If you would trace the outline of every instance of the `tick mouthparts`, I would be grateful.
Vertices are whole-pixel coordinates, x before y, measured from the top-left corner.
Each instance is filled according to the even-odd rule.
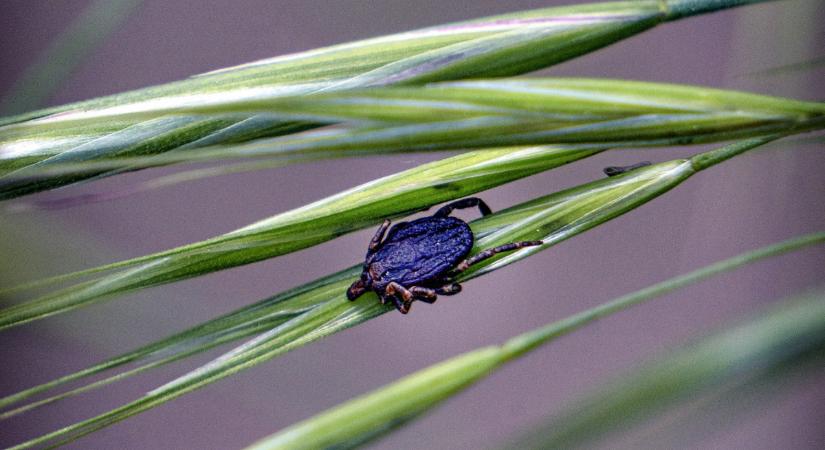
[[[366,292],[366,288],[362,280],[359,280],[355,282],[350,286],[346,292],[346,297],[347,295],[348,300],[353,301]]]

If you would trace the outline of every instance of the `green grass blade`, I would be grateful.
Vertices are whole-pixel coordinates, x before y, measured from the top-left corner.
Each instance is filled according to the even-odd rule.
[[[246,448],[250,450],[279,449],[355,448],[395,429],[422,414],[445,399],[460,392],[487,375],[500,363],[500,349],[496,347],[487,347],[466,353],[412,374],[394,383],[349,401],[337,407],[261,440]]]
[[[18,408],[0,413],[0,419],[8,418],[23,412],[124,378],[214,347],[258,334],[273,328],[320,305],[344,291],[353,278],[360,273],[360,264],[338,272],[247,306],[134,350],[117,356],[85,369],[0,399],[0,408],[5,408],[62,385],[102,373],[133,363],[140,362],[138,366],[107,378]]]
[[[139,193],[155,190],[193,181],[232,174],[279,168],[290,163],[286,161],[265,159],[179,171],[168,175],[163,175],[129,186],[104,192],[67,195],[58,198],[36,199],[28,201],[19,200],[7,205],[6,211],[14,213],[35,210],[57,210],[95,203],[119,199]]]
[[[19,124],[45,116],[129,105],[179,103],[197,94],[211,93],[232,96],[241,95],[249,89],[264,87],[271,92],[295,95],[321,91],[395,83],[409,83],[480,76],[512,75],[547,66],[595,49],[654,25],[663,16],[656,2],[646,1],[636,4],[619,2],[578,7],[548,8],[429,28],[285,56],[218,71],[178,82],[31,113],[0,121],[0,125]],[[182,142],[192,147],[238,142],[255,138],[280,135],[278,122],[268,117],[252,117],[248,120],[240,119],[247,134],[237,134],[238,124],[232,124],[220,131],[204,129],[224,118],[208,119],[198,127],[170,133],[168,141],[150,147],[155,154],[177,149]],[[30,134],[15,134],[0,146],[0,173],[29,164],[33,155],[38,155],[37,168],[70,161],[83,162],[89,159],[69,152],[55,142],[60,133]],[[106,174],[92,170],[70,176],[39,180],[17,188],[8,195],[22,195]],[[118,147],[98,146],[95,139],[85,144],[84,155],[92,155],[96,158],[127,152],[140,141],[126,140]],[[84,127],[66,130],[73,136],[83,135]],[[179,118],[183,125],[192,126],[190,118]],[[53,161],[43,155],[64,156]],[[120,169],[124,165],[117,165],[106,170]],[[90,131],[96,131],[96,125],[90,124]]]
[[[273,164],[286,164],[324,159],[404,152],[436,151],[481,148],[496,148],[514,145],[542,145],[547,142],[560,142],[609,147],[634,147],[695,144],[749,138],[778,133],[789,134],[800,133],[825,127],[825,117],[818,116],[797,122],[763,118],[756,119],[744,117],[735,111],[709,114],[648,115],[563,127],[537,119],[485,117],[456,121],[408,125],[385,128],[338,129],[228,147],[206,148],[191,154],[167,154],[149,158],[126,158],[77,164],[56,164],[49,167],[27,168],[7,176],[7,183],[0,188],[0,197],[12,198],[27,187],[27,178],[54,175],[79,174],[113,168],[125,164],[138,168],[185,162],[205,162],[220,159],[267,158]]]
[[[502,149],[468,153],[427,164],[370,182],[300,208],[280,214],[212,239],[159,253],[81,272],[87,274],[102,270],[134,266],[90,282],[48,295],[39,299],[0,310],[0,328],[12,326],[68,310],[118,294],[200,275],[280,255],[318,244],[349,232],[378,223],[384,218],[408,214],[447,200],[458,198],[556,167],[601,152],[601,147],[535,147]]]
[[[458,120],[492,116],[533,118],[561,125],[592,123],[608,120],[657,114],[708,114],[731,112],[756,120],[772,120],[790,122],[811,119],[825,114],[825,105],[741,92],[696,86],[608,79],[566,78],[505,78],[498,79],[432,83],[421,86],[403,87],[382,87],[296,96],[286,96],[266,89],[248,90],[245,95],[228,97],[222,93],[193,96],[187,103],[137,105],[64,114],[48,120],[34,121],[6,127],[6,133],[13,135],[43,132],[57,133],[62,128],[72,128],[105,120],[147,120],[172,115],[187,115],[268,114],[275,120],[306,120],[323,123],[354,121],[393,123],[421,123]]]
[[[196,117],[163,117],[156,119],[138,122],[108,133],[68,138],[50,135],[32,140],[24,137],[4,144],[0,143],[0,153],[21,153],[18,157],[0,161],[0,184],[0,200],[11,198],[58,187],[71,183],[108,176],[142,168],[147,166],[132,166],[126,161],[97,168],[88,162],[104,158],[134,159],[138,161],[173,150],[182,151],[209,145],[228,144],[258,138],[276,136],[304,130],[307,125],[256,118],[229,118],[207,119]],[[63,173],[58,177],[43,178],[39,175],[42,170],[65,165],[71,167],[81,166],[83,170]],[[69,148],[66,141],[74,142],[86,139]],[[47,144],[49,148],[39,148],[37,143]],[[14,180],[22,176],[23,182]],[[22,165],[21,160],[29,162]],[[148,167],[160,165],[153,163]]]
[[[105,270],[127,267],[121,271],[24,303],[0,310],[0,328],[15,326],[139,289],[184,279],[276,256],[323,242],[344,233],[377,223],[381,218],[409,213],[446,200],[457,198],[590,155],[601,150],[592,148],[558,148],[534,147],[469,153],[422,166],[363,185],[295,210],[271,217],[230,233],[205,241],[159,253],[86,270],[74,274],[79,276]],[[693,170],[701,170],[720,161],[720,155],[732,155],[776,139],[772,137],[745,141],[696,156],[704,162]],[[53,278],[60,280],[71,278],[72,274]]]
[[[399,381],[349,401],[285,429],[252,445],[248,449],[350,448],[380,436],[430,410],[457,393],[483,378],[503,364],[559,337],[570,333],[596,320],[715,275],[726,272],[762,259],[819,244],[825,243],[825,233],[815,233],[786,241],[733,257],[621,297],[609,302],[516,337],[497,347],[488,347],[458,356],[410,375]],[[536,445],[519,444],[514,448],[567,448],[568,442],[549,441]],[[817,318],[819,332],[825,332],[825,321]],[[638,392],[640,383],[629,383],[625,386]],[[629,411],[614,409],[615,417],[621,417]],[[591,406],[603,411],[601,404],[595,401]],[[630,411],[635,403],[626,402],[625,407]],[[587,427],[580,427],[583,434],[592,431]],[[806,336],[809,330],[803,326],[801,335]],[[548,426],[541,430],[553,430],[557,428]],[[669,371],[673,371],[671,365],[665,365]]]
[[[542,239],[546,245],[528,248],[495,258],[462,274],[457,281],[465,281],[521,259],[627,212],[668,191],[695,173],[697,169],[758,146],[771,139],[761,139],[738,143],[702,154],[691,160],[675,160],[635,170],[619,176],[603,179],[531,201],[477,220],[471,225],[478,239],[473,251],[512,241]],[[392,307],[378,303],[374,294],[369,293],[357,302],[349,302],[344,294],[346,283],[352,279],[339,281],[338,290],[317,306],[287,321],[206,365],[151,392],[142,398],[120,408],[27,442],[25,447],[58,439],[73,439],[126,418],[191,391],[321,338],[363,322],[389,311]],[[703,165],[694,165],[696,160],[708,162]],[[516,356],[516,349],[511,349],[512,356]]]
[[[187,80],[39,111],[0,120],[0,126],[23,123],[56,114],[62,115],[108,108],[187,103],[193,95],[209,94],[240,98],[251,89],[265,89],[281,95],[297,95],[315,92],[394,84],[419,84],[432,81],[516,75],[551,65],[584,54],[645,30],[660,23],[687,15],[680,1],[644,1],[599,3],[534,10],[440,26],[264,60],[191,78]],[[36,180],[7,190],[4,199],[127,170],[126,164],[96,168],[88,164],[88,155],[94,154],[96,159],[132,152],[139,142],[125,140],[120,147],[95,147],[97,140],[88,138],[100,125],[90,125],[65,131],[75,138],[86,137],[84,152],[76,161],[59,134],[19,134],[0,142],[0,175],[35,163],[39,172],[53,164],[61,165],[73,161],[86,169],[68,175]],[[185,118],[180,118],[187,127],[169,134],[151,149],[154,154],[169,152],[184,143],[191,148],[207,145],[228,144],[285,134],[289,127],[264,115],[238,119],[221,130],[212,130],[213,125],[227,118],[200,119],[205,122],[197,126]],[[707,12],[753,2],[708,0],[692,2],[690,14]],[[159,160],[139,166],[145,167],[163,163]],[[295,126],[305,128],[316,124],[302,123]],[[53,162],[48,157],[65,155]],[[136,123],[125,123],[120,130]]]
[[[0,101],[0,115],[19,113],[39,107],[60,85],[83,60],[96,47],[136,10],[142,0],[122,0],[118,1],[98,0],[86,8],[60,36],[56,38],[43,54],[39,56],[36,62],[25,70]]]
[[[690,144],[745,138],[774,133],[796,133],[825,127],[825,104],[692,86],[615,80],[585,79],[505,79],[430,84],[422,87],[380,88],[296,97],[223,100],[214,106],[194,108],[182,107],[184,112],[227,113],[246,107],[245,113],[259,112],[268,107],[284,121],[317,114],[316,119],[382,121],[386,126],[339,128],[227,147],[202,148],[197,152],[174,153],[148,158],[121,158],[67,166],[55,160],[49,165],[31,167],[8,174],[0,198],[17,196],[33,184],[25,178],[54,174],[70,174],[95,168],[114,168],[127,163],[136,168],[181,162],[204,161],[227,158],[266,158],[286,164],[315,159],[381,153],[497,147],[515,145],[566,144],[600,144],[613,147]],[[177,111],[170,110],[139,113],[146,119]],[[62,117],[43,126],[57,126],[73,119]],[[101,119],[93,114],[83,120]]]
[[[542,424],[519,438],[510,448],[578,448],[590,445],[617,429],[625,429],[655,414],[664,412],[689,398],[731,383],[740,384],[769,376],[813,358],[821,363],[825,350],[825,296],[817,293],[786,302],[762,317],[705,339],[689,347],[648,364],[622,379],[617,380],[585,399],[568,407],[557,417]]]
[[[747,73],[740,76],[741,77],[768,77],[781,76],[789,74],[809,72],[825,66],[825,56],[822,56],[803,61],[764,69]]]
[[[744,5],[753,4],[763,2],[760,0],[664,0],[666,11],[667,20],[674,20],[700,14],[712,12]]]
[[[308,92],[342,83],[364,85],[349,80],[365,73],[372,86],[401,81],[412,83],[489,76],[491,72],[513,75],[549,66],[610,44],[663,22],[769,0],[642,0],[593,3],[531,10],[442,25],[266,59],[210,72],[181,81],[41,110],[2,119],[0,126],[72,110],[88,110],[128,104],[177,95],[203,93],[264,86],[280,86]],[[500,46],[495,44],[496,35],[510,41]],[[524,40],[513,40],[512,35],[521,35]],[[483,47],[489,50],[466,51]]]
[[[275,87],[293,93],[327,89],[339,84],[372,85],[387,84],[389,76],[413,83],[424,76],[439,79],[452,79],[481,76],[491,71],[484,67],[510,67],[511,74],[526,72],[517,68],[526,61],[532,61],[531,69],[537,69],[605,45],[633,33],[633,29],[645,29],[662,20],[664,15],[657,0],[636,2],[612,2],[532,10],[438,26],[276,57],[211,72],[185,80],[28,113],[0,121],[0,125],[15,123],[73,110],[88,110],[207,92],[220,92],[265,86]],[[365,76],[370,83],[352,83],[351,78]],[[464,65],[472,66],[476,73],[453,69]],[[469,48],[488,47],[489,51],[467,52]],[[496,45],[496,37],[508,40],[506,44]],[[522,41],[512,39],[513,35],[521,35]],[[447,72],[447,77],[432,75]],[[526,47],[529,52],[520,57]]]

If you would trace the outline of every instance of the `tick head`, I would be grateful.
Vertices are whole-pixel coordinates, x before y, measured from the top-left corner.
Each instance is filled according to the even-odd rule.
[[[361,273],[361,278],[352,284],[348,289],[346,294],[348,299],[351,301],[354,300],[366,292],[371,286],[371,281],[366,271]]]

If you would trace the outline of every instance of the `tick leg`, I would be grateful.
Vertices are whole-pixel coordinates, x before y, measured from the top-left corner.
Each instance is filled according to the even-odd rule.
[[[391,222],[389,219],[386,219],[378,229],[370,242],[368,249],[368,254],[373,252],[378,249],[379,246],[384,237],[385,233]]]
[[[387,296],[393,299],[397,309],[402,313],[405,314],[409,311],[414,295],[410,290],[393,281],[388,284],[385,290]]]
[[[439,217],[445,217],[450,215],[454,209],[463,209],[475,207],[479,208],[480,213],[484,216],[491,214],[491,210],[485,202],[479,198],[473,197],[469,197],[464,199],[453,202],[446,205],[437,210],[434,216]]]
[[[409,290],[398,283],[394,281],[388,284],[385,290],[386,295],[391,296],[400,296],[405,302],[413,300],[413,293]]]
[[[437,291],[434,289],[424,287],[414,286],[410,288],[410,289],[415,299],[431,304],[437,300]]]
[[[407,314],[409,312],[410,308],[410,303],[406,302],[405,302],[401,299],[395,296],[391,297],[391,298],[397,310],[403,314]]]
[[[632,170],[651,165],[651,161],[644,161],[639,163],[627,166],[610,166],[603,169],[603,172],[609,177],[610,177],[622,174]]]
[[[453,275],[463,272],[473,265],[490,258],[499,253],[516,250],[525,247],[542,245],[543,241],[525,241],[506,244],[485,250],[459,263],[452,272]]]
[[[450,296],[451,295],[455,295],[462,291],[462,287],[459,283],[450,283],[436,289],[435,290],[437,294]]]

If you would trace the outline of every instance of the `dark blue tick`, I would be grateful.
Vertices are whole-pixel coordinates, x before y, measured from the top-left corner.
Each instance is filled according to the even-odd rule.
[[[478,207],[482,215],[489,215],[492,211],[481,199],[470,197],[443,206],[434,215],[409,222],[400,222],[387,231],[391,221],[386,220],[379,228],[370,243],[360,279],[352,284],[347,291],[348,300],[354,300],[370,289],[377,293],[382,303],[391,301],[402,314],[408,313],[413,299],[433,304],[439,295],[454,295],[461,291],[461,286],[453,278],[473,265],[489,258],[498,253],[515,250],[523,247],[541,245],[543,241],[531,241],[511,243],[482,251],[470,258],[466,258],[473,246],[474,238],[471,230],[467,223],[450,215],[454,209]]]

